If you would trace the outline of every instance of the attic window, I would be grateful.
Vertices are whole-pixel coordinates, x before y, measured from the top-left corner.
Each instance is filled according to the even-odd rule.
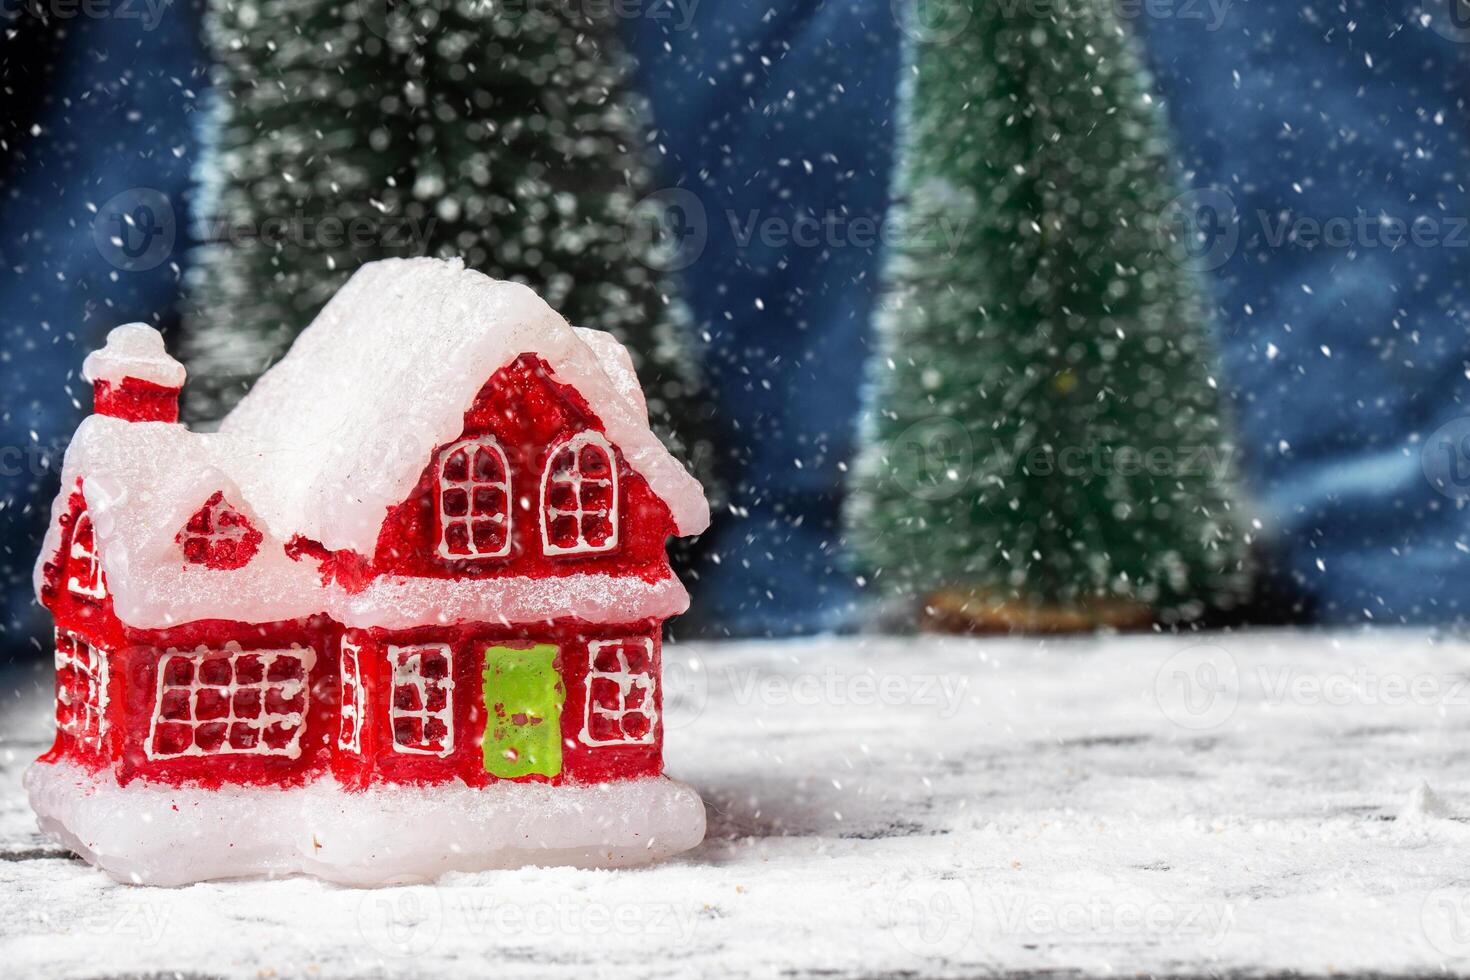
[[[507,556],[510,550],[510,490],[509,469],[504,451],[492,437],[459,441],[440,450],[437,467],[437,508],[439,523],[438,555],[447,558],[486,558]]]
[[[618,542],[618,477],[611,446],[601,433],[588,430],[577,434],[551,454],[542,477],[542,537],[544,553],[550,555],[604,552],[615,548]]]
[[[188,521],[176,538],[187,562],[219,570],[234,570],[244,567],[256,554],[263,537],[251,524],[247,518],[224,500],[222,491],[216,491]]]
[[[70,547],[71,575],[68,579],[67,588],[72,594],[94,599],[106,598],[107,593],[106,586],[96,548],[95,531],[90,515],[84,510],[77,516],[72,535]]]

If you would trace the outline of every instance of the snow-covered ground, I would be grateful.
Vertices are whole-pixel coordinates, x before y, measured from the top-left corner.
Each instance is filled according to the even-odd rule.
[[[450,876],[435,886],[358,891],[305,879],[207,884],[172,890],[118,886],[39,837],[20,790],[20,772],[47,739],[44,705],[4,700],[0,730],[0,964],[17,975],[224,974],[240,977],[463,974],[502,977],[635,977],[1039,973],[1470,972],[1470,643],[1396,631],[1358,635],[1280,632],[1075,640],[830,639],[800,642],[670,646],[668,771],[696,787],[709,803],[710,835],[703,846],[659,867],[624,871],[536,870]]]

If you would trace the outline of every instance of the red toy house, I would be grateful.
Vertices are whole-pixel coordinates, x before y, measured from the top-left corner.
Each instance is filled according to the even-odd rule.
[[[365,884],[525,863],[629,864],[684,850],[703,838],[703,808],[693,791],[661,775],[660,625],[687,607],[687,595],[666,561],[666,537],[699,533],[709,520],[702,489],[650,432],[645,404],[626,351],[607,334],[572,328],[530,291],[436,259],[375,262],[359,271],[214,433],[191,432],[175,421],[184,373],[148,326],[120,326],[84,366],[97,406],[73,438],[36,577],[37,594],[56,619],[57,739],[26,779],[43,829],[120,879],[166,883],[253,874],[302,872]]]

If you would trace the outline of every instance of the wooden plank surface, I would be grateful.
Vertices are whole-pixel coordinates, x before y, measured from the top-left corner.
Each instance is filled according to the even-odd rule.
[[[713,977],[1227,974],[1470,974],[1470,643],[1394,631],[1362,635],[1284,632],[1065,641],[885,639],[670,646],[668,770],[702,792],[711,816],[707,843],[683,858],[654,868],[617,872],[546,869],[454,876],[433,886],[356,891],[303,879],[205,884],[171,891],[117,886],[37,835],[20,787],[22,770],[50,738],[39,673],[6,698],[0,730],[0,963],[17,975],[82,976],[190,975],[270,976]]]

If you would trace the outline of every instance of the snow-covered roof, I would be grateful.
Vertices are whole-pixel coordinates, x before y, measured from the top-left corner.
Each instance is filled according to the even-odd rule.
[[[45,563],[53,559],[61,543],[61,521],[79,477],[116,614],[125,623],[140,628],[162,628],[192,620],[218,618],[262,622],[291,619],[323,611],[322,583],[314,562],[289,559],[275,530],[260,520],[251,502],[269,468],[261,464],[266,455],[230,436],[192,432],[180,425],[160,422],[131,422],[95,414],[83,420],[67,450],[62,475],[62,491],[53,505],[52,518],[34,577],[39,596]],[[239,570],[223,571],[186,563],[175,539],[186,522],[217,489],[266,536],[256,556]]]
[[[213,618],[262,623],[324,612],[349,626],[401,627],[439,621],[538,621],[549,613],[603,623],[674,615],[687,607],[687,594],[673,575],[655,582],[598,574],[574,574],[545,579],[505,577],[476,581],[380,578],[355,595],[322,583],[315,562],[288,558],[283,545],[299,534],[330,548],[372,555],[386,513],[409,495],[433,449],[460,435],[464,415],[486,379],[523,352],[545,359],[557,380],[575,388],[598,416],[609,439],[668,506],[681,535],[703,531],[709,515],[702,489],[649,430],[646,407],[628,353],[608,334],[571,328],[527,287],[488,279],[454,261],[412,259],[367,264],[349,281],[290,350],[213,433],[193,432],[178,424],[90,416],[80,425],[67,451],[59,494],[34,577],[39,595],[45,566],[61,546],[61,521],[80,477],[116,613],[127,625],[148,629]],[[185,563],[176,540],[181,527],[216,490],[265,536],[256,556],[241,569],[223,570]],[[103,366],[89,357],[87,369],[101,372],[154,348],[132,327],[112,331]]]
[[[109,332],[105,347],[88,355],[83,364],[83,377],[89,382],[104,380],[115,384],[129,377],[170,388],[181,388],[185,381],[186,372],[183,366],[166,352],[162,336],[155,328],[143,323],[120,325]]]
[[[274,475],[274,494],[256,505],[273,526],[287,526],[330,549],[372,553],[386,510],[407,498],[433,448],[451,440],[462,431],[464,414],[488,377],[523,353],[534,353],[548,364],[557,380],[576,389],[602,422],[606,435],[670,510],[679,535],[697,534],[707,526],[710,512],[702,488],[653,434],[626,355],[612,338],[574,330],[527,286],[490,279],[453,259],[390,259],[365,265],[338,292],[280,362],[267,372],[223,422],[221,432],[283,449],[285,456]]]

